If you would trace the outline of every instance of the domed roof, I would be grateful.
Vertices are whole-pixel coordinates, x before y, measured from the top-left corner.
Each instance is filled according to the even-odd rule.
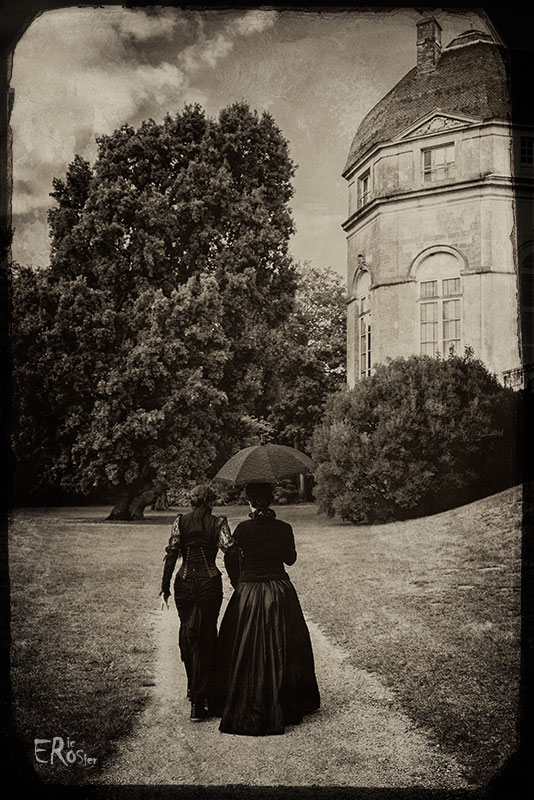
[[[429,72],[418,72],[417,66],[408,72],[387,95],[380,100],[362,121],[353,140],[344,171],[345,174],[372,146],[388,141],[423,117],[435,110],[451,114],[458,114],[483,119],[510,119],[511,107],[507,76],[501,47],[495,43],[489,35],[479,31],[469,30],[454,39],[443,52],[434,70]]]

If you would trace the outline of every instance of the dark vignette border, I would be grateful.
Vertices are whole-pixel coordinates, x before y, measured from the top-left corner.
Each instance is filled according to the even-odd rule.
[[[486,787],[479,790],[430,790],[418,788],[321,787],[175,786],[111,786],[75,787],[41,783],[31,763],[17,743],[11,718],[11,693],[9,665],[10,633],[7,525],[10,502],[9,482],[12,460],[7,433],[10,395],[8,379],[3,381],[0,401],[2,464],[6,476],[1,484],[0,593],[0,712],[2,723],[0,747],[6,756],[7,770],[2,776],[21,790],[27,789],[31,797],[107,799],[128,800],[166,800],[172,797],[195,800],[275,800],[279,798],[329,800],[495,800],[526,797],[528,783],[532,784],[533,770],[529,768],[534,756],[534,677],[534,488],[532,483],[524,483],[521,585],[521,673],[517,749],[503,768]],[[519,109],[525,98],[533,95],[534,39],[525,4],[516,1],[496,4],[484,3],[480,6],[458,3],[451,7],[430,3],[404,3],[358,2],[329,5],[328,1],[294,3],[242,2],[235,0],[226,3],[171,0],[101,0],[83,3],[89,6],[121,5],[128,8],[146,6],[176,6],[184,8],[266,8],[339,11],[355,9],[376,11],[404,7],[431,11],[438,8],[452,12],[470,9],[483,14],[507,48],[511,98],[512,120],[520,122]],[[0,362],[0,374],[9,376],[10,261],[12,168],[9,134],[9,116],[12,97],[9,89],[10,75],[10,53],[33,20],[42,12],[83,4],[70,0],[0,0]],[[532,416],[527,413],[518,428],[521,475],[526,478],[531,475],[527,442],[533,440],[534,426]],[[532,228],[532,218],[516,219],[516,243],[525,240],[521,228]]]

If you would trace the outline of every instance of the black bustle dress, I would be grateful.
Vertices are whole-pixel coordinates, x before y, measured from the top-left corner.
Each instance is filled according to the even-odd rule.
[[[292,527],[288,524],[276,519],[273,511],[269,509],[238,525],[233,535],[240,553],[240,574],[222,621],[217,644],[216,673],[211,708],[221,719],[220,730],[226,733],[260,736],[284,733],[285,725],[300,723],[304,715],[319,709],[320,699],[314,668],[314,660],[309,633],[296,592],[283,565],[295,563],[296,554]]]
[[[166,552],[161,592],[169,592],[171,578],[178,556],[183,559],[174,581],[174,599],[180,620],[179,645],[182,660],[185,666],[188,680],[188,690],[192,703],[203,706],[212,680],[217,637],[217,620],[223,597],[221,574],[215,563],[218,548],[224,551],[231,546],[232,539],[226,518],[213,516],[208,510],[201,508],[178,516],[174,522]]]

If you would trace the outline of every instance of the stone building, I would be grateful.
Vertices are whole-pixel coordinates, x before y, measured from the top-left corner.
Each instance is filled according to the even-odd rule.
[[[487,34],[473,29],[461,34],[442,50],[440,25],[432,16],[417,23],[417,65],[365,116],[353,140],[344,172],[349,188],[349,217],[343,225],[348,240],[348,385],[371,373],[373,365],[394,357],[419,353],[447,355],[452,349],[462,355],[467,345],[504,384],[521,386],[523,364],[533,361],[532,322],[533,305],[534,233],[531,226],[534,124],[511,125],[509,88],[502,48]],[[522,336],[519,309],[518,264],[522,271]],[[517,219],[523,214],[519,241]]]

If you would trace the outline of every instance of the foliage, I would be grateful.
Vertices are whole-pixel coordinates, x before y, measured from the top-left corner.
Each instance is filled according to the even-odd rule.
[[[140,514],[130,504],[166,474],[172,486],[206,477],[241,440],[243,415],[252,414],[263,385],[263,340],[290,313],[295,286],[294,269],[286,248],[293,226],[288,206],[294,169],[285,140],[269,115],[252,112],[243,102],[223,110],[217,120],[209,120],[197,104],[158,124],[149,119],[136,130],[126,125],[98,140],[98,156],[93,167],[77,155],[63,180],[55,180],[53,195],[58,205],[48,213],[52,243],[50,268],[34,274],[22,268],[14,276],[13,345],[14,385],[14,451],[21,468],[31,474],[37,457],[40,483],[74,492],[107,491],[114,486],[124,505],[118,514],[126,518]]]
[[[396,359],[376,367],[373,375],[358,382],[352,390],[344,389],[329,401],[324,420],[316,429],[313,441],[313,456],[318,463],[315,491],[320,511],[357,523],[374,523],[433,513],[471,501],[509,486],[514,480],[516,399],[512,390],[504,389],[471,352],[467,351],[464,357],[452,356],[444,360],[423,356]]]
[[[341,387],[345,380],[346,338],[346,295],[344,283],[339,275],[329,268],[317,268],[305,263],[297,268],[297,286],[293,311],[271,336],[269,341],[271,368],[267,375],[267,385],[264,397],[264,412],[270,431],[267,437],[283,443],[305,449],[309,449],[314,428],[323,415],[327,398]]]

